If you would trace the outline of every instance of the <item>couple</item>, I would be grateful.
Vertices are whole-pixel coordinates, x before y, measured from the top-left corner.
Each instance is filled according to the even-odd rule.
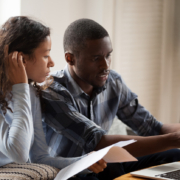
[[[29,158],[31,162],[47,164],[56,167],[60,169],[78,160],[93,150],[97,150],[122,140],[137,139],[136,143],[125,147],[131,154],[138,158],[138,162],[107,164],[102,159],[77,176],[81,179],[112,179],[125,173],[150,166],[180,160],[180,151],[172,148],[179,148],[180,125],[164,124],[159,122],[143,107],[138,102],[137,95],[131,92],[122,80],[120,75],[110,69],[112,47],[109,35],[103,27],[94,21],[87,19],[81,19],[74,22],[69,25],[65,32],[64,39],[64,48],[67,65],[63,71],[59,71],[53,74],[54,79],[47,89],[43,90],[35,83],[48,82],[48,77],[49,68],[55,65],[50,56],[51,44],[49,29],[41,24],[26,17],[12,17],[1,27],[0,34],[1,39],[0,43],[0,74],[1,90],[0,99],[1,105],[0,130],[0,152],[1,166],[13,162],[26,162]],[[120,119],[134,130],[137,134],[149,137],[134,136],[106,135],[116,115]],[[41,115],[41,104],[43,113]],[[49,147],[49,152],[46,144],[47,143]]]

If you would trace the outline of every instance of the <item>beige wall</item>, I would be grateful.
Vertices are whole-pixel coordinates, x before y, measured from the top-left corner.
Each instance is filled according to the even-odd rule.
[[[104,19],[104,13],[113,13],[111,0],[107,0],[106,3],[102,0],[66,0],[22,0],[21,3],[21,15],[27,15],[36,19],[42,22],[46,25],[52,28],[52,36],[51,34],[52,41],[52,50],[51,54],[53,59],[55,62],[55,67],[51,69],[54,70],[62,69],[65,65],[64,55],[63,50],[63,35],[65,30],[70,23],[77,19],[82,18],[89,18],[93,19],[107,27],[108,31],[111,33],[112,26],[108,27],[109,19]],[[107,17],[112,18],[111,14]]]
[[[21,14],[21,0],[0,0],[0,25],[4,23],[8,18],[12,16],[16,16]]]

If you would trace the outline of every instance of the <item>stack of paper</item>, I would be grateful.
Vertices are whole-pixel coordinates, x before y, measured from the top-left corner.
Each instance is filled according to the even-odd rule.
[[[137,161],[137,159],[135,158],[124,149],[121,147],[123,147],[132,143],[137,142],[134,140],[130,140],[126,141],[121,141],[115,144],[109,146],[97,151],[92,153],[76,162],[62,169],[57,175],[55,179],[56,180],[66,180],[76,174],[87,168],[101,159],[104,159],[107,163],[124,162],[133,161]]]

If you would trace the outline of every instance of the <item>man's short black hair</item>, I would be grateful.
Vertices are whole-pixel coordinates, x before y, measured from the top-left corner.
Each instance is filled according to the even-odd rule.
[[[63,46],[64,44],[64,50],[65,52],[69,50],[73,52],[74,53],[78,52],[80,49],[81,48],[85,47],[85,44],[87,40],[94,40],[103,38],[109,36],[108,32],[102,26],[96,22],[90,19],[78,19],[70,24],[67,28],[64,35]]]

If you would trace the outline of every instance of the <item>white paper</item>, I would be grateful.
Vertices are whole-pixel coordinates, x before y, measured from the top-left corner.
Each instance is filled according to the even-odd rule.
[[[137,161],[137,159],[135,158],[124,149],[121,147],[123,147],[132,143],[137,142],[134,140],[129,140],[127,141],[121,141],[97,151],[92,153],[76,162],[62,169],[57,175],[55,179],[56,180],[66,180],[76,174],[87,168],[98,161],[103,158],[107,163],[118,162],[124,162],[133,161]]]

